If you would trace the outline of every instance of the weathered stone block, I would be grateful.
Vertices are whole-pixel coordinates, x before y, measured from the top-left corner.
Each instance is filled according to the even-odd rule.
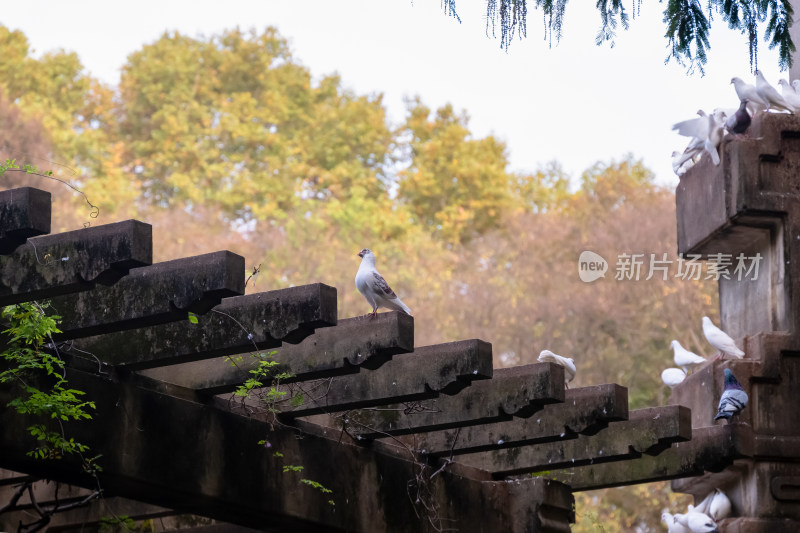
[[[0,191],[0,255],[10,253],[19,246],[25,243],[28,238],[49,233],[51,220],[51,196],[49,192],[29,187]]]

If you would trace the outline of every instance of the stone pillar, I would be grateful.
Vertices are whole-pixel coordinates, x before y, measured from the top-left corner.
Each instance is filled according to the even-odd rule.
[[[800,531],[800,344],[798,321],[800,317],[800,115],[766,114],[755,118],[746,138],[734,139],[730,135],[723,143],[721,164],[715,167],[707,156],[683,176],[676,192],[679,253],[711,257],[715,254],[729,254],[734,267],[738,255],[762,257],[756,280],[721,279],[719,285],[721,325],[747,354],[743,360],[720,359],[696,372],[674,389],[670,402],[691,407],[693,429],[726,423],[713,421],[723,384],[723,368],[730,367],[750,396],[750,403],[735,423],[750,442],[748,456],[722,472],[672,482],[675,491],[693,494],[699,502],[713,487],[723,489],[732,500],[735,516],[721,522],[720,531],[743,533]]]

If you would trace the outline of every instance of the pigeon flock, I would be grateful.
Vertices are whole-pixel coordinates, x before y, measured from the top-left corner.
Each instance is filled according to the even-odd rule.
[[[752,116],[759,112],[777,111],[794,114],[800,111],[800,80],[793,80],[791,84],[785,80],[779,80],[781,94],[766,80],[760,70],[755,70],[755,85],[749,84],[737,77],[732,78],[731,82],[740,101],[739,109],[715,109],[710,115],[702,110],[698,110],[699,117],[674,124],[672,129],[691,140],[683,152],[673,152],[673,171],[680,176],[706,152],[710,155],[714,165],[720,164],[719,148],[726,130],[735,135],[743,135],[751,124]]]
[[[680,513],[672,514],[665,510],[662,514],[662,521],[666,523],[669,533],[712,533],[718,531],[716,522],[730,516],[732,509],[730,500],[723,491],[716,489],[710,493],[696,506],[689,505],[686,513]]]
[[[716,522],[731,515],[731,502],[722,490],[714,489],[697,507],[689,505],[686,513],[673,514],[665,510],[662,514],[662,520],[667,526],[669,533],[713,533],[718,531]],[[356,287],[372,307],[371,317],[375,316],[378,309],[382,307],[412,315],[411,311],[393,291],[375,267],[375,257],[372,251],[366,248],[357,253],[362,260],[355,278]],[[742,411],[748,402],[748,397],[730,369],[726,368],[724,372],[724,389],[721,396],[715,421],[724,418],[730,423],[732,417]],[[666,368],[661,375],[663,382],[671,388],[681,383],[692,370],[706,362],[705,358],[685,349],[677,340],[670,343],[676,368]],[[741,359],[746,354],[736,346],[732,338],[713,324],[708,317],[702,317],[703,332],[707,340],[718,352],[715,359],[726,355]],[[575,377],[577,369],[573,358],[563,357],[548,350],[542,350],[537,361],[558,364],[565,369],[565,388],[569,389],[569,384]],[[734,78],[737,94],[745,94],[739,110],[747,114],[746,107],[752,94],[749,89],[758,90]],[[780,102],[770,92],[765,92],[765,107],[782,109]],[[707,118],[706,124],[710,129],[715,119],[702,114],[700,118]],[[681,131],[689,131],[690,126],[679,125]],[[708,135],[702,150],[708,150]],[[800,86],[799,79],[794,84]],[[785,82],[780,85],[785,89]],[[758,74],[758,79],[764,79]]]
[[[676,339],[670,343],[670,348],[673,349],[675,366],[681,368],[666,368],[661,375],[664,384],[672,388],[683,381],[690,370],[706,362],[706,359],[684,348]],[[703,332],[706,339],[718,352],[715,359],[728,355],[734,358],[740,359],[744,357],[745,353],[737,347],[733,339],[719,328],[715,326],[708,317],[702,317]]]

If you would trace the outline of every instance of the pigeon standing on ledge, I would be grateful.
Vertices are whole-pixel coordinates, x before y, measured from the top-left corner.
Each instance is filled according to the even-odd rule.
[[[366,248],[357,254],[362,260],[355,278],[356,287],[372,307],[372,311],[371,316],[374,317],[380,307],[398,311],[411,315],[410,309],[399,299],[395,293],[389,286],[385,280],[375,268],[375,257],[372,251]]]
[[[563,357],[554,353],[549,350],[542,350],[539,355],[537,360],[540,362],[546,362],[558,364],[564,368],[565,382],[565,388],[569,389],[569,384],[574,378],[577,372],[577,369],[573,358],[569,358]]]
[[[739,359],[743,358],[745,353],[737,347],[732,338],[719,328],[714,325],[709,318],[704,316],[702,320],[703,331],[706,338],[711,345],[719,351],[718,355],[715,359],[727,354]]]
[[[706,362],[706,359],[684,348],[677,340],[672,340],[669,347],[672,348],[674,352],[674,361],[677,366],[683,368],[684,372],[689,372],[689,369],[702,364]]]
[[[742,411],[748,402],[748,396],[735,377],[730,369],[726,368],[724,371],[724,389],[718,405],[718,412],[714,419],[715,421],[722,418],[727,419],[729,424],[732,417]]]

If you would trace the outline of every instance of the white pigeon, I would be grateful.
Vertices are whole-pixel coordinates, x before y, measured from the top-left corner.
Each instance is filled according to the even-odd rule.
[[[577,369],[573,358],[566,358],[556,354],[548,350],[542,350],[537,359],[540,362],[548,362],[557,364],[565,369],[564,376],[565,374],[565,388],[569,389],[569,384],[574,378],[577,372]]]
[[[783,98],[785,99],[788,104],[792,106],[795,110],[800,109],[800,96],[796,93],[794,89],[786,80],[782,79],[778,82],[781,89]]]
[[[683,525],[687,526],[692,533],[714,533],[718,532],[716,523],[711,517],[704,513],[699,512],[690,504],[687,511],[684,515],[675,515],[677,521]]]
[[[674,353],[674,361],[676,365],[682,368],[685,372],[689,373],[689,368],[693,368],[706,362],[706,359],[684,348],[676,339],[670,342],[670,348],[672,348]]]
[[[372,307],[372,311],[371,316],[375,316],[379,307],[398,311],[411,315],[410,309],[406,306],[389,286],[385,280],[375,268],[375,257],[372,251],[366,248],[357,254],[362,260],[355,278],[356,287]]]
[[[700,118],[690,119],[674,124],[672,128],[681,135],[692,138],[683,155],[673,162],[673,169],[676,173],[685,162],[695,158],[703,149],[710,154],[713,164],[718,165],[720,161],[718,149],[724,135],[725,111],[717,110],[709,116],[702,109],[697,112]]]
[[[661,376],[663,383],[671,388],[673,388],[684,380],[686,376],[685,372],[679,368],[668,368],[662,371]]]
[[[800,92],[798,92],[798,87],[800,87],[800,80],[793,80],[791,84],[797,94],[800,94]]]
[[[661,520],[666,523],[668,529],[668,533],[691,533],[691,531],[685,526],[677,522],[674,515],[666,511],[663,511],[661,516]]]
[[[774,109],[789,111],[790,113],[794,113],[795,109],[780,95],[776,89],[767,82],[760,70],[755,70],[756,80],[756,92],[766,104],[767,110]]]
[[[732,507],[730,500],[724,492],[717,488],[711,492],[704,502],[708,501],[707,508],[701,511],[710,516],[713,520],[718,521],[728,517],[731,515]]]
[[[727,354],[739,359],[743,358],[745,353],[737,347],[732,338],[719,328],[715,326],[709,318],[705,316],[702,319],[703,331],[706,338],[711,345],[719,351],[717,358],[723,355]]]
[[[751,114],[755,114],[756,112],[766,108],[766,103],[757,92],[755,86],[748,84],[738,77],[731,78],[731,80],[740,102],[746,100],[748,101],[747,106]]]

